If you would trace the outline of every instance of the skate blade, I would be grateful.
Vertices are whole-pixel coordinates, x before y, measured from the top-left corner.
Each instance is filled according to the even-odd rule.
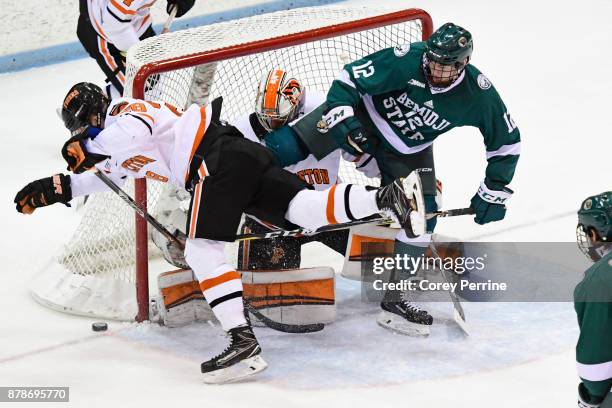
[[[380,326],[401,334],[417,337],[418,336],[428,336],[430,333],[429,325],[418,324],[410,322],[401,317],[389,312],[383,310],[377,318],[377,322]]]
[[[410,228],[412,233],[415,237],[423,235],[426,231],[426,216],[423,193],[421,181],[420,177],[417,171],[412,171],[407,177],[402,179],[402,186],[407,198],[410,200],[413,210],[410,214]]]
[[[265,361],[260,355],[257,355],[241,361],[229,367],[222,369],[206,373],[203,373],[204,382],[207,384],[221,384],[239,381],[245,378],[253,375],[266,369],[268,364]]]

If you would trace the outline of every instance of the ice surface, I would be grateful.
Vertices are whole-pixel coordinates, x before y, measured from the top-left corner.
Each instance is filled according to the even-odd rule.
[[[65,169],[59,151],[66,135],[54,111],[71,84],[84,80],[102,82],[94,61],[83,60],[0,76],[1,193],[0,210],[2,214],[0,296],[3,311],[0,321],[0,385],[70,385],[72,406],[145,406],[190,405],[223,407],[328,406],[381,406],[491,407],[575,407],[576,378],[572,349],[578,335],[571,303],[464,304],[473,335],[466,339],[452,321],[450,303],[429,304],[436,320],[429,338],[419,339],[393,334],[376,326],[377,305],[360,302],[357,283],[337,277],[338,320],[320,333],[298,336],[256,329],[270,368],[256,380],[224,387],[204,386],[199,377],[199,362],[224,348],[225,340],[219,327],[202,324],[171,330],[159,326],[111,323],[109,333],[92,334],[91,319],[69,316],[42,308],[28,297],[28,284],[42,263],[52,255],[71,232],[78,218],[73,210],[58,205],[38,211],[28,218],[14,212],[13,195],[27,182]],[[451,20],[472,30],[475,40],[473,63],[493,81],[523,134],[523,154],[512,186],[516,192],[505,221],[477,227],[467,216],[440,221],[439,233],[465,238],[502,241],[573,241],[576,218],[573,213],[585,196],[612,189],[609,154],[612,147],[608,98],[612,90],[609,48],[612,32],[609,22],[612,4],[604,0],[590,0],[580,7],[569,1],[519,1],[505,2],[439,0],[410,2],[410,6],[425,8],[433,15],[435,25]],[[482,179],[485,162],[481,138],[474,128],[456,129],[436,142],[436,171],[445,184],[445,208],[464,207]],[[339,265],[340,260],[333,254],[310,246],[308,263]]]

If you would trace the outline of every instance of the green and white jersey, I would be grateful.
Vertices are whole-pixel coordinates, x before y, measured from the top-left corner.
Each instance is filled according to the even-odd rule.
[[[586,271],[584,279],[577,285],[574,291],[574,301],[580,329],[580,336],[576,348],[576,354],[578,373],[582,380],[584,385],[592,397],[603,398],[610,392],[612,385],[612,250]]]
[[[476,68],[470,64],[450,87],[441,89],[433,87],[429,84],[423,71],[423,56],[426,50],[424,41],[397,47],[385,49],[346,65],[332,85],[327,96],[327,103],[330,108],[341,106],[351,106],[366,129],[377,136],[393,151],[400,154],[415,154],[429,147],[438,136],[456,127],[465,126],[476,126],[483,135],[488,163],[485,180],[491,188],[500,188],[511,182],[520,152],[520,133],[499,95],[489,80]]]

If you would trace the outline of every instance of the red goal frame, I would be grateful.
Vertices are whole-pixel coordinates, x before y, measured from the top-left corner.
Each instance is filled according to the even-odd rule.
[[[142,66],[134,78],[133,83],[132,96],[137,99],[143,99],[146,79],[151,75],[213,62],[286,47],[298,45],[309,42],[376,28],[397,23],[413,20],[420,20],[422,25],[422,40],[428,39],[433,30],[433,23],[430,15],[422,9],[408,9],[382,15],[300,32],[264,40],[244,43],[232,46],[166,60],[153,62]],[[148,245],[147,221],[137,213],[135,217],[136,271],[136,292],[138,307],[136,321],[141,322],[149,319]],[[146,209],[147,201],[147,190],[146,179],[135,179],[135,200],[141,208]]]

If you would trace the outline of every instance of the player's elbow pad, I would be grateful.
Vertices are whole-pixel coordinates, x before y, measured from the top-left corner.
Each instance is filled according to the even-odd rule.
[[[271,150],[280,166],[285,167],[296,163],[304,159],[308,156],[307,150],[299,138],[296,132],[289,126],[284,126],[267,135],[263,140],[267,148]]]

